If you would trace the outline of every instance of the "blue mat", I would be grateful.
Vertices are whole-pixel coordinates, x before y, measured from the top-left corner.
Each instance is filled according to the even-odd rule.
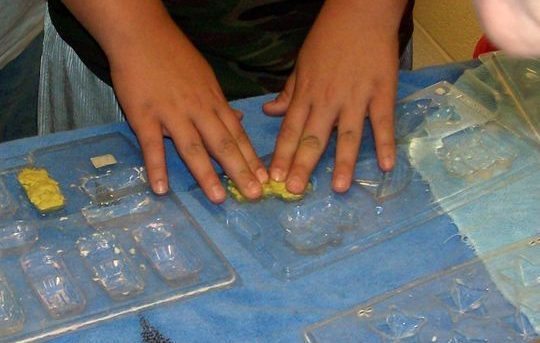
[[[232,288],[218,291],[184,301],[170,304],[56,338],[53,342],[107,342],[134,342],[144,340],[158,342],[302,342],[302,330],[309,325],[352,307],[372,297],[394,289],[420,277],[428,275],[468,260],[474,256],[473,250],[459,238],[458,229],[449,217],[441,216],[414,229],[362,252],[292,281],[280,281],[263,268],[235,239],[232,234],[206,214],[199,203],[183,192],[193,182],[169,141],[167,147],[171,186],[225,256],[239,275],[239,280]],[[234,106],[245,113],[243,122],[260,156],[271,152],[280,123],[280,119],[265,117],[260,110],[261,104],[273,96],[265,96],[233,102]],[[118,124],[10,142],[0,145],[0,156],[5,157],[23,155],[36,148],[105,133],[119,131],[129,135],[134,139],[126,124]],[[441,80],[455,81],[469,65],[458,64],[434,67],[413,72],[401,72],[398,96],[402,97]]]

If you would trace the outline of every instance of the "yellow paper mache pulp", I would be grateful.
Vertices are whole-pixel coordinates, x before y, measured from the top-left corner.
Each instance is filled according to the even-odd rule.
[[[46,170],[42,168],[23,168],[17,176],[18,181],[24,189],[30,202],[42,213],[52,212],[63,208],[65,201],[64,197],[57,182],[49,176]]]
[[[263,189],[263,198],[275,197],[281,199],[285,201],[297,201],[302,199],[305,194],[296,194],[292,193],[287,190],[285,182],[280,182],[272,180],[262,184]],[[247,200],[240,192],[237,187],[232,181],[233,180],[227,179],[227,188],[232,198],[239,202],[243,202]],[[311,188],[311,184],[308,184],[307,188],[308,192]]]

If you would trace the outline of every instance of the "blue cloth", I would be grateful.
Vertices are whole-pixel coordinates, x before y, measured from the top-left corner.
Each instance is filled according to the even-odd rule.
[[[302,330],[309,325],[352,307],[370,298],[406,284],[417,278],[428,275],[461,263],[474,257],[474,251],[458,237],[459,230],[448,216],[440,216],[400,235],[331,265],[289,282],[278,280],[259,264],[255,258],[236,241],[235,237],[216,221],[185,190],[194,183],[182,162],[178,159],[172,145],[168,141],[167,148],[171,186],[238,273],[239,281],[229,289],[216,291],[184,301],[173,303],[145,311],[143,315],[150,324],[173,342],[301,342]],[[243,121],[259,155],[265,155],[271,152],[280,123],[280,119],[263,116],[260,105],[272,95],[236,101],[232,105],[245,113]],[[141,341],[139,315],[128,316],[55,338],[53,342],[72,342],[76,341],[93,342],[132,342]],[[0,156],[5,157],[23,155],[37,148],[109,132],[121,131],[135,140],[126,124],[116,124],[11,142],[0,145]],[[467,66],[461,64],[435,67],[418,71],[401,73],[398,95],[402,97],[440,80],[455,81]]]

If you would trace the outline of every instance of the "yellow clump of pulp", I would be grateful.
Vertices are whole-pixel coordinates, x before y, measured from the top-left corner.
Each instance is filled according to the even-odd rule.
[[[48,172],[42,168],[24,168],[18,173],[17,178],[18,181],[24,189],[29,200],[41,213],[49,213],[63,208],[65,203],[65,199],[61,191],[58,183],[48,175]]]
[[[285,201],[297,201],[302,199],[306,194],[295,194],[288,191],[286,187],[286,183],[283,181],[278,181],[270,180],[262,184],[262,188],[263,192],[262,197],[265,198],[273,197],[278,198]],[[228,178],[226,187],[228,191],[232,198],[239,202],[244,202],[248,200],[240,192],[236,185]],[[309,183],[306,189],[308,191],[312,189],[311,183]]]

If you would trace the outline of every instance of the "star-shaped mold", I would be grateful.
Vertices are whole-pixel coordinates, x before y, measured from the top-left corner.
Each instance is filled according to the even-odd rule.
[[[381,336],[385,341],[389,341],[394,343],[403,342],[416,342],[418,337],[417,336],[420,331],[427,321],[425,317],[413,315],[403,311],[392,305],[386,315],[369,323],[370,327]]]
[[[403,153],[398,153],[394,168],[388,172],[384,172],[379,168],[377,160],[375,156],[370,157],[362,160],[357,163],[355,169],[355,173],[353,179],[355,183],[359,185],[370,193],[376,201],[383,201],[389,198],[397,195],[409,185],[412,177],[412,171],[409,162]]]
[[[521,289],[529,289],[540,286],[540,263],[536,261],[533,261],[524,256],[518,256],[515,260],[510,267],[502,269],[499,273],[509,282],[513,285]]]
[[[449,310],[454,321],[457,317],[465,314],[480,315],[480,316],[485,314],[484,302],[488,294],[488,289],[475,288],[467,286],[461,279],[455,279],[449,292],[437,295],[437,297]]]
[[[508,326],[514,331],[522,338],[524,342],[534,342],[540,339],[540,335],[538,335],[526,316],[518,309],[517,309],[514,315],[507,316],[502,318],[501,321]]]
[[[424,126],[426,115],[433,105],[431,99],[422,98],[399,104],[396,108],[395,114],[396,120],[395,128],[397,140],[405,140],[409,138],[419,137],[427,135],[424,129]],[[436,105],[435,108],[439,108]]]

